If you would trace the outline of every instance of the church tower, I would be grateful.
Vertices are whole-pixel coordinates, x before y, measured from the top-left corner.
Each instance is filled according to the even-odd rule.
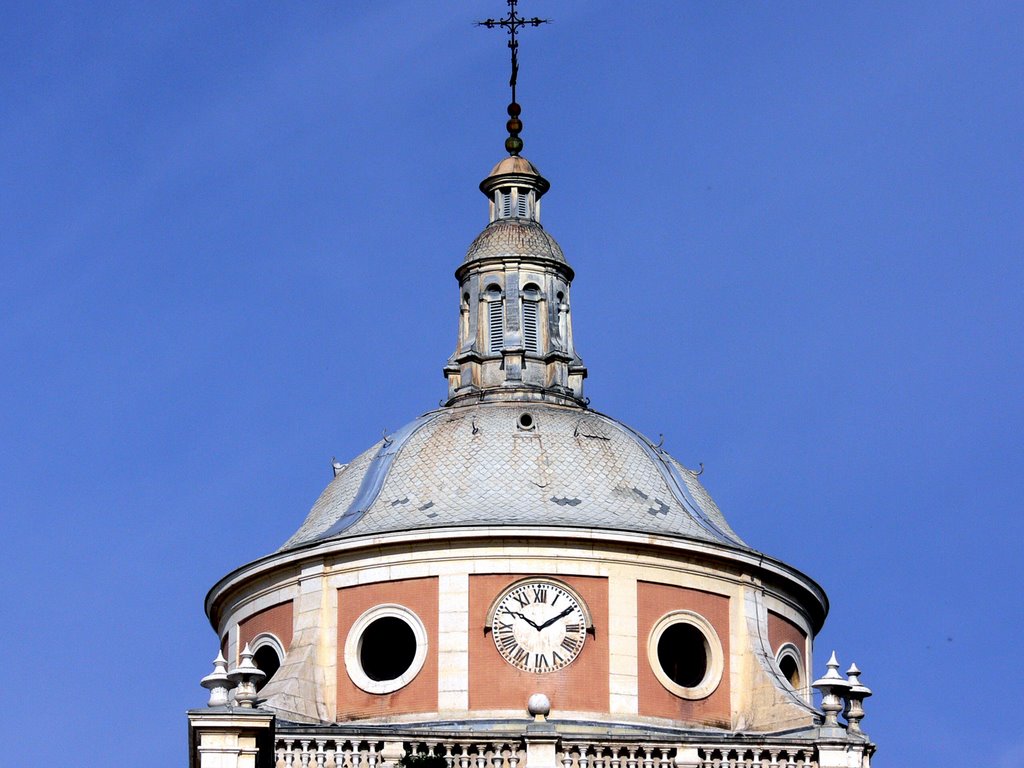
[[[576,349],[570,293],[574,273],[559,245],[541,223],[541,202],[551,185],[521,153],[519,107],[515,100],[516,29],[543,22],[519,18],[512,0],[508,17],[484,26],[512,26],[513,92],[505,156],[481,182],[488,221],[455,271],[459,291],[455,350],[444,366],[448,400],[342,464],[297,530],[279,549],[224,576],[208,593],[205,609],[220,642],[214,670],[201,681],[210,692],[208,706],[188,711],[190,764],[194,768],[272,767],[379,768],[423,763],[423,768],[794,768],[869,768],[874,746],[861,730],[864,699],[871,695],[854,664],[844,677],[833,654],[815,681],[812,645],[829,609],[823,589],[804,573],[748,546],[730,526],[693,471],[634,429],[591,407],[582,390],[587,371]]]

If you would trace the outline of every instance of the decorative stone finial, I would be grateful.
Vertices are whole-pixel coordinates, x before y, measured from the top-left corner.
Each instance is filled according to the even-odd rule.
[[[235,686],[227,672],[227,662],[220,650],[213,662],[214,668],[213,672],[203,678],[200,684],[211,692],[208,702],[209,707],[225,706],[228,702],[228,691]]]
[[[265,673],[253,664],[252,660],[254,655],[248,642],[240,655],[241,661],[237,667],[229,673],[229,678],[237,684],[235,700],[240,707],[253,708],[257,697],[257,690],[256,685],[257,681],[265,677]]]
[[[838,671],[839,664],[834,650],[826,665],[827,671],[825,675],[812,683],[813,687],[821,693],[822,699],[821,708],[825,715],[825,719],[822,727],[828,729],[840,729],[838,715],[843,709],[842,697],[850,687],[850,683],[842,677]]]
[[[864,717],[863,700],[872,695],[872,691],[861,683],[859,676],[861,672],[854,662],[847,671],[847,681],[850,686],[847,696],[848,702],[846,716],[849,732],[858,734],[863,733],[859,724]]]
[[[531,695],[528,701],[528,713],[533,716],[536,722],[544,722],[550,713],[550,700],[544,693],[536,693]]]

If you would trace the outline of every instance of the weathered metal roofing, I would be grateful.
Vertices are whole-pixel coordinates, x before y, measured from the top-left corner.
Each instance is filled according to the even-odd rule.
[[[528,160],[524,157],[518,155],[506,157],[499,161],[492,169],[487,177],[500,176],[511,174],[522,175],[529,175],[541,177],[539,170]]]
[[[298,531],[281,548],[287,550],[320,541],[404,530],[477,525],[502,526],[582,527],[669,535],[749,549],[730,527],[693,472],[681,465],[637,432],[611,418],[591,410],[545,403],[505,402],[445,408],[425,414],[354,459],[325,489]],[[530,429],[522,428],[519,417],[527,412],[533,421]]]
[[[476,238],[468,249],[464,263],[487,258],[523,258],[540,257],[565,263],[565,258],[560,247],[553,237],[537,222],[530,219],[518,218],[495,219]]]

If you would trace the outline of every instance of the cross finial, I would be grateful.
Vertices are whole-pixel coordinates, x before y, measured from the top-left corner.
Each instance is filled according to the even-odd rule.
[[[508,46],[511,57],[511,74],[509,84],[511,88],[511,102],[508,107],[508,113],[510,118],[507,123],[507,128],[510,134],[505,143],[506,149],[511,155],[518,155],[522,148],[524,142],[518,137],[522,129],[522,122],[518,119],[521,109],[516,100],[516,90],[518,71],[518,42],[517,35],[520,28],[530,26],[535,27],[551,21],[537,17],[529,19],[518,16],[516,7],[519,0],[507,0],[509,8],[508,14],[500,19],[488,19],[476,22],[476,25],[491,28],[499,27],[505,29],[509,36]]]

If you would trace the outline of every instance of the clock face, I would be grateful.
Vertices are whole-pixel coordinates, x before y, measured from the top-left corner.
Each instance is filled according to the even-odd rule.
[[[501,597],[494,610],[492,621],[492,634],[497,650],[512,665],[523,670],[536,673],[545,673],[562,669],[576,659],[583,647],[586,636],[586,615],[578,599],[565,588],[551,582],[537,581],[518,584]]]

